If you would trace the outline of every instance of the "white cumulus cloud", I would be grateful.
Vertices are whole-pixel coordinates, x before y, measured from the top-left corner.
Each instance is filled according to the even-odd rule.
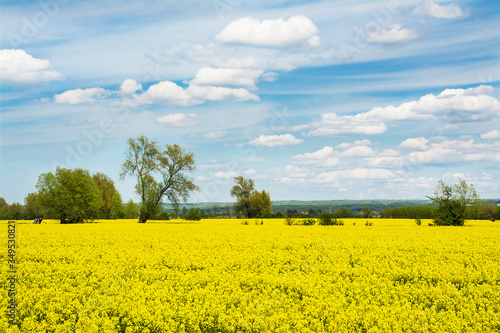
[[[125,79],[122,83],[120,87],[121,92],[125,94],[132,94],[139,90],[142,90],[142,85],[135,80],[133,79]]]
[[[426,150],[430,147],[426,144],[430,141],[429,140],[423,137],[420,137],[416,138],[410,138],[406,140],[400,144],[400,148],[402,148],[412,150]]]
[[[341,156],[346,157],[365,157],[372,156],[376,153],[370,147],[366,146],[356,146],[351,148],[350,148],[345,151],[341,154]]]
[[[480,136],[483,139],[495,139],[500,138],[500,131],[496,130],[492,130],[492,131],[485,133]]]
[[[79,89],[69,90],[61,94],[54,95],[54,102],[57,104],[70,104],[74,105],[79,104],[90,104],[95,103],[97,99],[101,99],[105,97],[109,92],[102,88],[95,88]]]
[[[187,106],[202,104],[208,101],[259,101],[259,97],[251,93],[247,90],[243,88],[233,88],[213,86],[203,86],[191,85],[185,89],[179,86],[175,82],[168,81],[162,81],[149,87],[144,93],[134,95],[135,101],[139,104],[161,104]]]
[[[262,22],[255,18],[249,17],[242,18],[232,22],[227,26],[214,38],[221,42],[248,44],[257,46],[276,47],[283,47],[300,44],[306,44],[310,46],[317,46],[321,43],[318,36],[319,30],[310,19],[304,16],[294,16],[286,20],[281,18],[273,20],[263,20]]]
[[[28,54],[24,50],[16,49],[4,49],[0,51],[0,79],[8,82],[19,83],[33,83],[46,82],[56,80],[60,80],[64,77],[62,74],[52,69],[49,60],[43,59],[38,59]]]
[[[298,163],[303,164],[313,165],[320,166],[336,166],[340,163],[340,159],[335,156],[335,152],[333,148],[329,146],[326,146],[321,149],[311,153],[306,153],[293,156],[293,159],[297,161]]]
[[[490,86],[481,86],[465,89],[445,89],[439,95],[431,94],[423,96],[417,100],[403,103],[398,106],[391,105],[384,107],[374,107],[369,111],[351,115],[338,115],[334,113],[323,113],[320,121],[309,124],[292,127],[292,131],[309,130],[306,135],[317,136],[335,136],[355,134],[362,135],[384,134],[388,129],[387,122],[394,123],[403,121],[424,120],[433,120],[447,122],[454,121],[469,122],[490,120],[500,116],[500,102],[495,98],[489,95],[494,89]]]
[[[254,140],[249,142],[249,144],[261,146],[272,147],[290,145],[294,145],[302,143],[303,139],[296,138],[291,134],[285,134],[283,135],[262,135]]]

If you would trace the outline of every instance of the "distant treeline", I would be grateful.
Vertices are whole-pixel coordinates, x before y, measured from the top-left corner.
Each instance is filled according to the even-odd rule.
[[[419,219],[434,219],[438,206],[410,206],[408,207],[392,207],[394,208],[386,207],[379,212],[381,218],[396,218]],[[466,207],[465,218],[469,219],[500,220],[500,206],[497,206],[495,201],[485,201],[481,206],[472,206]]]
[[[379,213],[382,218],[400,218],[413,219],[417,218],[424,219],[433,219],[438,206],[408,206],[406,207],[387,207],[379,211]]]

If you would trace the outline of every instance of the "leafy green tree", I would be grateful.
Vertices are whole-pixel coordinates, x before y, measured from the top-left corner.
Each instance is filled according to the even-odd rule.
[[[500,211],[500,207],[496,206],[494,201],[492,200],[488,200],[482,203],[480,210],[480,215],[482,219],[486,219],[491,221],[495,221],[497,218],[497,212]]]
[[[250,204],[250,199],[254,190],[254,181],[251,179],[245,179],[242,175],[234,178],[234,184],[231,190],[230,195],[236,198],[237,200],[233,207],[233,210],[236,215],[240,215],[249,217],[251,202]]]
[[[338,218],[347,218],[354,217],[354,216],[353,212],[349,209],[344,207],[339,207],[341,208],[336,209],[334,213]]]
[[[225,206],[224,209],[224,216],[227,216],[229,219],[231,216],[231,207],[229,206]]]
[[[9,206],[5,199],[1,197],[0,198],[0,219],[6,219],[6,217],[5,217],[8,211]]]
[[[176,206],[178,205],[181,199],[186,202],[190,193],[199,189],[187,175],[187,172],[195,170],[195,162],[193,153],[186,153],[183,148],[178,145],[165,145],[163,150],[157,141],[150,141],[146,136],[141,136],[134,139],[128,139],[128,149],[126,153],[126,158],[122,166],[122,171],[120,175],[122,179],[128,175],[136,176],[137,182],[135,189],[141,200],[139,223],[144,223],[149,219],[157,214],[163,198],[166,198]]]
[[[447,185],[444,181],[440,180],[434,192],[434,197],[428,196],[428,198],[439,205],[435,212],[434,223],[436,225],[445,226],[449,225],[454,226],[463,226],[465,222],[466,212],[466,207],[469,205],[478,205],[479,201],[479,197],[472,184],[467,184],[465,180],[460,179],[458,183],[453,186]]]
[[[122,200],[120,195],[118,191],[117,191],[111,178],[102,173],[95,173],[92,177],[98,188],[102,196],[103,204],[100,210],[100,218],[109,219],[113,219],[117,217],[117,215],[121,208],[122,204]]]
[[[155,219],[160,220],[170,220],[170,216],[168,212],[165,210],[163,211],[155,217]]]
[[[259,192],[255,190],[254,181],[251,179],[245,179],[242,175],[234,178],[235,183],[231,190],[230,194],[237,199],[236,203],[234,204],[233,209],[236,215],[243,216],[250,218],[258,217],[268,212],[272,212],[272,205],[269,193],[265,191]]]
[[[69,169],[57,167],[55,174],[49,172],[40,175],[36,186],[39,198],[38,202],[45,212],[44,216],[60,219],[62,224],[69,223],[78,223],[92,220],[98,218],[100,209],[103,203],[101,195],[97,186],[87,170],[77,169]]]
[[[198,221],[202,219],[202,216],[198,208],[192,208],[184,215],[184,219],[187,220]]]
[[[363,218],[368,218],[372,217],[373,210],[372,208],[368,206],[363,206],[365,207],[362,207],[361,213],[360,213]]]
[[[250,214],[249,218],[254,217],[259,217],[267,213],[272,213],[272,204],[269,193],[265,191],[259,192],[255,190],[250,198]]]
[[[7,219],[19,220],[23,219],[24,213],[24,207],[19,203],[14,203],[10,205],[9,205],[6,211],[4,218]]]
[[[219,205],[218,203],[214,203],[211,207],[211,214],[215,217],[218,213],[219,209]]]
[[[28,219],[32,219],[39,218],[43,217],[42,211],[42,207],[39,204],[39,198],[38,193],[34,192],[36,193],[30,193],[26,196],[24,200],[25,214],[25,218]]]
[[[131,198],[127,203],[123,205],[123,218],[126,219],[133,219],[139,217],[140,213],[140,208],[136,203],[135,204]]]
[[[336,216],[335,215],[325,211],[318,215],[318,224],[321,225],[325,226],[336,225],[342,225],[344,224],[342,220],[338,220]]]

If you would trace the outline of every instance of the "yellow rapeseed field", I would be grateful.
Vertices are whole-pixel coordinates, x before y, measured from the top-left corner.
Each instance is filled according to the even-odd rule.
[[[18,325],[10,326],[5,316],[0,317],[0,332],[302,332],[500,332],[500,222],[468,221],[465,227],[429,227],[427,219],[418,227],[413,220],[371,219],[373,226],[365,226],[366,219],[344,219],[345,226],[286,226],[283,220],[248,220],[248,225],[243,225],[241,220],[215,219],[196,222],[174,221],[138,223],[134,220],[100,221],[88,224],[62,225],[45,220],[40,226],[21,221],[17,224],[18,263],[17,313]],[[0,237],[4,240],[1,253],[5,276],[7,269],[7,221],[1,221]],[[7,308],[8,296],[5,290],[0,297],[3,314]],[[2,290],[6,289],[6,279],[2,279]]]

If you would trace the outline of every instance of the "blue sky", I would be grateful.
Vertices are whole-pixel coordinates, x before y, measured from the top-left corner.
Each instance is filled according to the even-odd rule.
[[[195,154],[198,168],[193,176],[201,191],[192,196],[190,202],[232,201],[229,192],[234,175],[254,178],[257,189],[269,191],[273,200],[364,199],[424,199],[442,178],[451,184],[461,177],[474,184],[482,198],[500,198],[500,99],[499,87],[500,3],[496,1],[256,1],[234,0],[180,1],[89,1],[45,0],[39,1],[2,1],[0,12],[0,195],[10,203],[22,201],[27,193],[34,192],[38,176],[59,166],[105,173],[113,179],[124,200],[138,200],[133,191],[134,179],[119,180],[127,138],[145,135],[164,144],[179,144]]]

